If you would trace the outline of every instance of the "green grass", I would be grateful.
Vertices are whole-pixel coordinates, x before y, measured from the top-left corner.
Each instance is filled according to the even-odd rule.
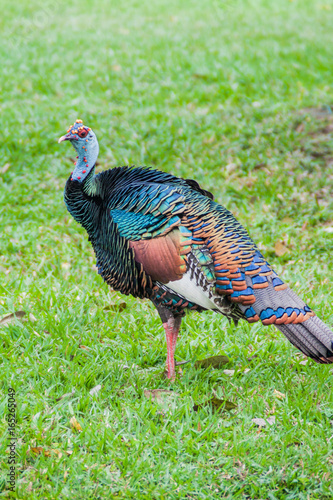
[[[332,3],[326,0],[282,1],[249,0],[229,2],[188,0],[107,2],[80,1],[44,3],[37,0],[5,3],[0,20],[0,126],[0,158],[1,256],[0,315],[24,309],[27,319],[1,327],[1,478],[7,474],[7,388],[16,389],[18,442],[16,494],[3,487],[0,497],[93,499],[97,498],[166,499],[246,498],[251,499],[333,499],[332,420],[333,416],[332,369],[304,359],[276,329],[242,323],[236,328],[220,316],[209,313],[185,317],[176,357],[191,360],[171,388],[177,395],[160,402],[147,399],[143,389],[171,389],[162,376],[166,354],[162,327],[151,303],[110,293],[94,270],[94,255],[85,233],[67,214],[61,194],[75,155],[68,145],[55,142],[77,117],[96,130],[101,149],[99,170],[125,164],[148,164],[175,174],[196,179],[243,223],[272,265],[329,325],[333,325],[332,292],[333,161],[332,120],[329,107],[333,102]],[[228,354],[233,376],[216,369],[198,370],[193,361],[216,354]],[[195,412],[192,407],[215,396],[237,403],[237,410],[218,414],[205,405]],[[275,416],[275,425],[257,428],[251,419]],[[275,243],[282,242],[289,252],[277,257]],[[69,421],[74,416],[83,429],[76,432]],[[95,396],[89,393],[98,383],[103,387]],[[117,304],[107,311],[110,301]]]

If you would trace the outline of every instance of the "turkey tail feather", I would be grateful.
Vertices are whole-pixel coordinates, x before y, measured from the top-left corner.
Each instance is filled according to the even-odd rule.
[[[333,333],[326,324],[321,321],[317,316],[313,316],[302,323],[294,324],[289,324],[275,325],[288,339],[293,344],[306,355],[310,357],[319,363],[333,363]]]
[[[256,300],[250,305],[241,305],[239,306],[247,320],[250,322],[261,320],[263,324],[268,325],[274,324],[287,338],[291,343],[307,356],[319,363],[333,363],[333,333],[331,329],[316,316],[313,312],[296,293],[294,293],[272,270],[272,274],[266,277],[266,281],[265,288],[253,289],[253,294]],[[246,281],[250,287],[252,276],[246,276]]]

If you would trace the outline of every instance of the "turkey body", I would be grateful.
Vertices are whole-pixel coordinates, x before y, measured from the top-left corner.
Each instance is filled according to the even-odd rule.
[[[82,182],[70,177],[66,184],[64,197],[67,208],[71,214],[86,230],[96,255],[98,272],[108,285],[121,293],[151,300],[160,314],[167,336],[168,357],[167,362],[169,378],[174,378],[174,351],[181,318],[187,310],[212,310],[225,316],[236,323],[241,319],[251,322],[261,321],[265,325],[275,324],[299,350],[319,363],[333,363],[332,341],[333,333],[313,312],[277,275],[262,255],[246,231],[228,210],[214,201],[211,195],[192,180],[185,180],[157,170],[139,167],[119,167],[94,175],[94,168]]]

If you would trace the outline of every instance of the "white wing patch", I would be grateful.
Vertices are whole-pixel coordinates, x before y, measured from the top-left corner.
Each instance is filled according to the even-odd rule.
[[[220,308],[211,300],[212,294],[210,287],[205,290],[192,279],[190,277],[191,272],[187,271],[180,280],[170,281],[164,285],[178,294],[184,297],[189,301],[199,305],[206,309],[216,310]]]

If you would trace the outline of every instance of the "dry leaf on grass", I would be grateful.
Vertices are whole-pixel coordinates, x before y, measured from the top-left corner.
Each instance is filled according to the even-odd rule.
[[[229,357],[221,355],[217,355],[219,356],[214,356],[201,360],[197,360],[195,363],[195,367],[198,368],[210,368],[208,367],[216,368],[220,368],[226,364],[230,362]]]
[[[187,364],[191,362],[191,360],[186,360],[188,361],[177,361],[175,362],[175,366],[181,366]]]
[[[275,417],[273,416],[265,419],[263,418],[253,418],[251,421],[256,425],[260,427],[263,427],[269,425],[273,425],[275,422]]]
[[[97,385],[89,391],[89,394],[93,396],[93,395],[97,395],[100,390],[101,390],[102,386],[103,385],[99,384]]]
[[[223,370],[223,373],[230,376],[233,376],[235,372],[235,370],[231,369],[230,370],[226,369],[227,370]]]
[[[37,320],[35,316],[31,313],[29,313],[29,320],[32,322],[36,322]]]
[[[274,247],[275,253],[279,257],[284,255],[287,253],[289,253],[289,249],[282,243],[280,242],[276,242]]]
[[[43,448],[41,447],[30,447],[28,451],[31,452],[38,454],[41,454],[43,452]]]
[[[75,388],[71,393],[67,393],[57,398],[56,399],[57,402],[67,397],[70,397],[74,395],[75,393]]]
[[[209,400],[203,403],[194,405],[193,408],[194,411],[197,411],[202,408],[209,406],[214,410],[212,411],[220,411],[227,410],[229,411],[234,409],[238,407],[237,406],[236,404],[226,400],[214,397]]]
[[[8,324],[13,323],[17,320],[21,320],[26,314],[26,312],[24,311],[17,311],[13,313],[5,316],[0,320],[0,325],[4,325]]]
[[[39,446],[37,447],[31,447],[28,451],[32,452],[36,454],[45,454],[43,455],[47,457],[51,456],[51,451],[49,450],[45,450],[43,447]]]
[[[39,446],[35,447],[31,447],[28,449],[28,453],[32,453],[31,452],[39,455],[43,454],[46,457],[50,457],[52,453],[55,453],[59,459],[63,456],[63,453],[67,453],[65,454],[70,455],[74,452],[72,451],[64,451],[64,452],[58,449],[44,449],[43,447]]]
[[[70,419],[70,423],[73,429],[79,432],[83,431],[81,426],[74,416]]]
[[[178,396],[178,394],[173,391],[166,390],[160,389],[148,390],[150,389],[144,389],[144,394],[147,399],[151,398],[153,402],[154,400],[161,401],[167,398]]]
[[[10,163],[6,163],[0,170],[1,175],[2,174],[5,174],[7,172],[11,165]]]
[[[273,393],[275,397],[281,400],[285,398],[286,396],[285,394],[280,392],[280,391],[274,389]]]

